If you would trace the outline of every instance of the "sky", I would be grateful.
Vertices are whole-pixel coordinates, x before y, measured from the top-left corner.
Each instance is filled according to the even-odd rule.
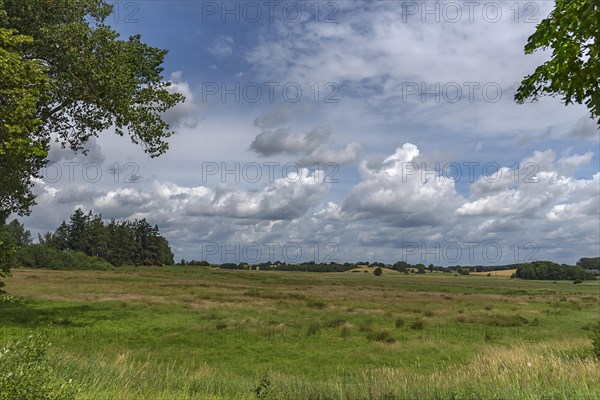
[[[498,265],[543,260],[573,264],[581,257],[600,256],[600,132],[584,105],[564,105],[558,96],[519,105],[512,99],[520,81],[551,55],[543,50],[527,56],[522,49],[538,23],[550,13],[554,2],[384,1],[153,1],[114,1],[115,8],[108,21],[124,38],[139,33],[147,44],[169,50],[164,66],[164,79],[172,82],[171,89],[186,95],[186,101],[164,114],[174,131],[167,154],[151,160],[140,148],[109,130],[88,143],[87,157],[56,146],[50,150],[49,164],[34,189],[39,199],[30,216],[21,219],[34,235],[52,231],[78,207],[101,214],[104,219],[148,219],[169,241],[177,259],[207,260],[213,263],[283,261],[419,263],[441,265]]]

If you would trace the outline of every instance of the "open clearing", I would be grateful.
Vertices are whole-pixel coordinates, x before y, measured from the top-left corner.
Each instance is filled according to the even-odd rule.
[[[356,273],[309,273],[217,270],[199,267],[176,267],[81,271],[16,270],[7,283],[8,292],[26,297],[24,304],[0,304],[1,343],[22,337],[32,330],[43,331],[53,341],[52,354],[58,364],[55,372],[74,381],[80,389],[80,399],[251,399],[262,398],[277,399],[540,398],[567,399],[600,398],[600,364],[592,357],[590,327],[599,317],[599,280],[586,283],[526,281],[499,276],[456,276],[439,272],[420,275]]]

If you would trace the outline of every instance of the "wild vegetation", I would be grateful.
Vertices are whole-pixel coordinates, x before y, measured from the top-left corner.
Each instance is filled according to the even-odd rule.
[[[537,261],[535,262],[522,264],[517,269],[515,273],[515,277],[526,279],[549,280],[575,280],[573,281],[592,280],[596,277],[590,272],[579,266],[571,266],[561,265],[547,261]]]
[[[1,344],[22,340],[35,331],[52,343],[47,354],[56,382],[72,382],[76,399],[140,398],[175,399],[347,399],[466,398],[470,399],[515,398],[592,399],[600,396],[600,361],[596,358],[598,337],[599,280],[573,285],[572,281],[539,281],[512,279],[506,276],[480,276],[427,272],[423,274],[385,273],[380,276],[370,274],[260,271],[238,271],[189,266],[183,267],[125,267],[109,271],[60,271],[15,269],[6,289],[25,301],[0,303]]]

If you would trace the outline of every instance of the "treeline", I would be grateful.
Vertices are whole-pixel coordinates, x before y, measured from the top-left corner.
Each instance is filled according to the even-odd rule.
[[[69,223],[64,222],[52,233],[47,233],[44,237],[40,237],[40,244],[61,251],[70,251],[81,252],[89,256],[100,258],[115,266],[128,265],[174,265],[173,256],[168,241],[160,234],[158,226],[152,226],[145,219],[129,221],[127,220],[118,222],[113,219],[109,223],[104,222],[101,215],[95,215],[90,211],[87,215],[81,209],[77,209],[70,218]]]
[[[537,261],[532,263],[522,264],[516,269],[515,277],[524,279],[541,280],[570,280],[579,281],[596,279],[593,274],[582,267],[576,266],[560,265],[556,263],[548,261]]]
[[[161,235],[157,226],[151,226],[145,219],[119,222],[112,220],[106,224],[100,215],[94,215],[91,211],[86,214],[78,208],[70,218],[68,223],[64,221],[56,230],[39,237],[39,243],[33,244],[30,233],[16,219],[7,224],[0,224],[0,246],[11,250],[1,253],[11,255],[4,260],[0,260],[0,264],[10,267],[22,266],[32,268],[67,269],[109,269],[113,266],[132,265],[140,266],[149,265],[173,265],[173,256],[168,241]]]
[[[215,266],[221,269],[240,270],[262,270],[285,271],[310,272],[344,272],[355,268],[358,266],[353,263],[338,264],[333,262],[329,263],[306,262],[297,264],[293,264],[284,262],[277,261],[273,263],[268,262],[256,264],[249,264],[244,262],[236,264],[237,263],[230,263],[216,264]],[[186,263],[182,265],[210,265],[204,261],[196,264]]]
[[[584,257],[579,260],[576,265],[583,268],[587,270],[600,270],[600,257],[596,257],[590,258]]]

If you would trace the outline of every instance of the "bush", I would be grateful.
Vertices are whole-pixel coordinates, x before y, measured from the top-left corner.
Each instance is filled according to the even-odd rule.
[[[367,336],[368,340],[373,341],[375,341],[387,343],[394,343],[396,340],[390,331],[386,330],[377,330],[379,331],[369,332]]]
[[[351,334],[351,329],[350,324],[346,323],[345,323],[340,326],[340,336],[343,337],[349,337]]]
[[[320,323],[321,322],[316,321],[309,323],[307,334],[310,336],[317,335],[321,329],[322,327]]]
[[[381,267],[377,267],[373,272],[374,275],[377,276],[381,276],[383,272]]]
[[[30,335],[22,342],[11,343],[4,348],[0,350],[0,400],[36,400],[41,399],[64,400],[75,398],[75,392],[70,382],[58,382],[53,373],[53,367],[47,356],[47,350],[50,345],[41,335]]]
[[[107,262],[96,257],[91,257],[81,252],[75,251],[57,250],[48,246],[39,244],[35,244],[22,248],[17,254],[18,263],[24,267],[33,268],[44,268],[62,270],[107,270],[112,269],[112,265]]]
[[[312,300],[307,302],[307,306],[313,308],[319,309],[323,309],[327,307],[327,305],[324,301],[316,300]]]
[[[7,294],[0,294],[0,303],[20,303],[24,301],[24,298],[21,296],[14,296]]]
[[[369,318],[364,320],[359,327],[359,330],[362,332],[371,332],[373,329],[373,320]]]
[[[425,323],[423,319],[415,319],[411,324],[411,328],[414,330],[423,330],[425,326]]]

